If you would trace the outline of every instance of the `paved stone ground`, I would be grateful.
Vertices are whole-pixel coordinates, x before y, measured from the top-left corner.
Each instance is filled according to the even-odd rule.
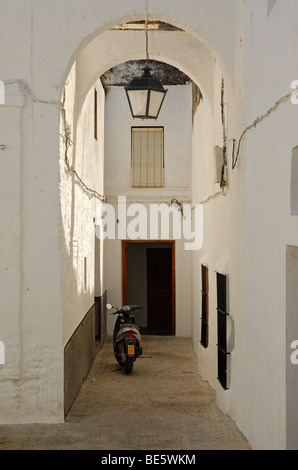
[[[165,337],[143,337],[143,357],[137,360],[132,374],[127,376],[119,368],[114,358],[110,338],[96,358],[88,377],[64,424],[54,425],[34,425],[0,426],[0,450],[165,450],[250,450],[249,445],[232,420],[222,414],[215,405],[215,396],[212,390],[198,377],[196,360],[189,340],[185,339]]]

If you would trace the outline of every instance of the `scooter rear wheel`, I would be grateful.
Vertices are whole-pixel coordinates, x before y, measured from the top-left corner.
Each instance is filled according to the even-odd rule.
[[[131,373],[133,369],[133,365],[134,359],[133,357],[126,356],[125,367],[125,372],[126,374],[130,374]]]

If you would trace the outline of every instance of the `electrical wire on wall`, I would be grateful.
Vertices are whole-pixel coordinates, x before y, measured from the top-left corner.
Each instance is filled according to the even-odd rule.
[[[60,101],[50,101],[38,99],[30,88],[23,79],[12,79],[12,80],[8,80],[4,82],[4,86],[9,85],[17,83],[19,83],[25,91],[29,94],[33,101],[34,102],[40,103],[44,104],[55,105],[61,108],[62,104]]]
[[[87,186],[81,178],[74,167],[70,164],[68,156],[68,151],[72,144],[71,137],[70,129],[66,119],[65,104],[65,92],[64,90],[63,101],[61,108],[61,114],[63,125],[63,133],[62,137],[64,141],[65,149],[64,154],[64,158],[66,166],[69,172],[72,172],[75,176],[84,190],[92,197],[96,197],[98,199],[102,202],[106,202],[106,198],[95,190]]]
[[[254,122],[250,125],[245,128],[240,137],[238,142],[236,154],[235,156],[236,144],[236,140],[233,141],[233,148],[232,165],[232,169],[234,170],[238,161],[240,152],[241,146],[242,141],[248,131],[253,128],[257,128],[255,127],[266,118],[273,112],[277,109],[279,105],[286,102],[292,96],[292,92],[285,95],[278,100],[267,112],[260,116],[256,118]]]
[[[69,172],[73,173],[76,178],[83,189],[92,197],[96,197],[102,202],[106,202],[106,198],[95,190],[87,186],[85,182],[81,178],[78,174],[74,167],[70,163],[68,157],[68,150],[72,144],[70,132],[70,129],[66,121],[65,102],[65,91],[64,93],[63,102],[57,101],[52,101],[42,100],[36,97],[33,92],[24,80],[18,79],[14,79],[3,82],[5,85],[9,85],[19,83],[22,87],[29,95],[32,99],[32,101],[37,103],[53,105],[57,106],[60,110],[62,120],[63,124],[63,133],[62,137],[64,141],[65,147],[64,158],[66,166]]]
[[[225,114],[224,105],[225,107],[224,100],[224,94],[225,90],[224,79],[222,79],[221,96],[221,112],[223,131],[223,163],[222,167],[221,174],[220,188],[222,189],[226,186],[225,173],[226,173],[227,161],[226,155],[227,149],[227,138],[226,131]]]

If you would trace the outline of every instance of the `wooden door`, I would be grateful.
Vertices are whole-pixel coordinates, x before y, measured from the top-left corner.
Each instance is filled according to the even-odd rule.
[[[156,328],[172,330],[172,314],[173,310],[172,301],[172,248],[147,248],[147,273],[148,325],[149,328]]]

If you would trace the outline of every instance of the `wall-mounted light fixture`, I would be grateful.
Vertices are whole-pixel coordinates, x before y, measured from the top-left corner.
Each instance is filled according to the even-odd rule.
[[[183,216],[183,208],[181,203],[176,199],[172,199],[171,201],[171,205],[174,205],[181,213],[182,218]]]
[[[152,77],[149,65],[148,40],[148,5],[147,7],[147,17],[145,22],[146,42],[146,50],[147,64],[144,69],[143,75],[138,78],[134,78],[129,85],[125,88],[131,112],[133,118],[146,119],[157,119],[167,91],[158,79]]]

